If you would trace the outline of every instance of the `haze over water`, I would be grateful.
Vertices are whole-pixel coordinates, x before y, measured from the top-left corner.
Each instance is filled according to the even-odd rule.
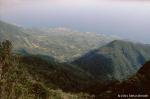
[[[0,19],[12,23],[20,25],[27,27],[66,27],[71,28],[75,30],[82,31],[96,32],[99,33],[115,35],[120,36],[124,38],[133,40],[146,43],[150,43],[150,2],[147,0],[93,0],[0,0]]]

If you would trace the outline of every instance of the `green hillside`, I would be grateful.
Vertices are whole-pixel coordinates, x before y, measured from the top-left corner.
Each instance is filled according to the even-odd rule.
[[[100,96],[96,97],[99,99],[104,99],[102,98],[109,99],[120,99],[121,96],[124,99],[130,98],[131,99],[149,99],[150,95],[150,85],[149,87],[150,79],[150,73],[149,75],[150,69],[150,61],[148,62],[146,62],[140,69],[136,74],[127,80],[122,82],[117,82],[113,84],[108,87],[107,91],[103,92]]]
[[[97,77],[103,81],[112,80],[121,80],[126,79],[130,77],[137,72],[142,65],[148,60],[150,59],[150,46],[148,45],[141,44],[128,42],[126,41],[124,41],[116,40],[96,50],[90,52],[86,54],[82,57],[73,62],[74,64],[79,65],[83,69],[90,72],[90,73],[95,75]]]
[[[10,24],[0,21],[0,99],[108,99],[116,99],[116,93],[130,92],[134,94],[140,93],[143,94],[149,94],[149,63],[147,63],[142,67],[143,64],[150,59],[150,45],[128,42],[130,41],[115,40],[120,38],[112,36],[100,35],[93,33],[86,32],[84,33],[65,28],[52,28],[54,29],[46,28],[36,28],[28,29]],[[138,89],[135,92],[134,89]]]
[[[88,82],[92,80],[92,77],[87,74],[83,71],[72,66],[66,66],[69,64],[64,64],[51,60],[47,61],[42,58],[38,54],[38,56],[33,55],[21,56],[16,55],[11,53],[12,47],[11,43],[9,41],[5,41],[5,42],[0,43],[0,98],[3,99],[66,99],[65,97],[69,97],[67,99],[75,99],[73,98],[82,99],[88,99],[83,97],[91,97],[87,94],[79,94],[82,92],[86,92],[85,88],[89,86]],[[75,94],[71,94],[70,92],[74,93]]]

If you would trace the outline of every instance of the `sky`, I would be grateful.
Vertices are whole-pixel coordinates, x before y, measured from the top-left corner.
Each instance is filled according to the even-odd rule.
[[[150,44],[150,38],[149,40],[150,34],[150,1],[148,0],[0,0],[0,19],[11,23],[27,27],[50,27],[48,28],[57,27],[64,27],[71,28],[75,30],[87,32],[93,32],[105,34],[110,35],[116,35],[126,39],[128,39]]]

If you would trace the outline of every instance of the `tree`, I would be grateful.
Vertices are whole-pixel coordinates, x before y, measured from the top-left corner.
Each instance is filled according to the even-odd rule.
[[[11,53],[12,47],[12,43],[8,40],[6,40],[0,43],[0,71],[1,69],[0,74],[1,78],[9,69],[11,65],[10,63],[11,61],[11,55],[12,57]]]
[[[13,47],[12,48],[12,44],[9,40],[5,40],[7,41],[2,41],[4,42],[0,43],[0,58],[2,62],[6,61],[7,60],[11,57],[11,51]]]

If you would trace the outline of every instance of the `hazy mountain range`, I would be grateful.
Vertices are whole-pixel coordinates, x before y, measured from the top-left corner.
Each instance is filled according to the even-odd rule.
[[[0,40],[2,41],[6,39],[11,40],[14,45],[14,52],[22,54],[27,54],[25,53],[44,55],[52,57],[56,60],[60,61],[61,62],[68,62],[72,64],[72,63],[79,66],[78,67],[101,79],[103,79],[103,81],[108,80],[120,80],[125,79],[131,76],[136,73],[141,66],[143,64],[148,60],[150,59],[150,46],[148,45],[119,40],[120,38],[115,36],[111,36],[101,35],[94,33],[84,33],[76,31],[66,28],[33,28],[28,29],[21,27],[20,27],[13,25],[0,21],[0,36],[1,34]]]
[[[69,61],[73,59],[81,56],[85,53],[91,50],[103,45],[116,39],[120,39],[119,37],[115,36],[107,36],[102,34],[102,35],[94,33],[88,33],[90,32],[84,33],[65,28],[56,28],[50,29],[52,28],[32,29],[26,29],[22,27],[18,27],[14,25],[13,25],[0,21],[0,36],[1,34],[0,40],[8,39],[15,43],[14,48],[18,50],[18,49],[22,48],[30,52],[31,53],[37,54],[41,53],[40,54],[50,55],[57,59],[61,61]]]
[[[99,35],[95,33],[84,33],[65,28],[35,28],[29,29],[21,27],[16,26],[11,24],[0,21],[0,42],[5,41],[6,39],[12,42],[13,48],[13,52],[8,54],[9,48],[8,43],[6,42],[1,43],[0,48],[0,87],[0,96],[4,99],[8,99],[11,97],[17,99],[22,98],[33,99],[38,97],[40,99],[74,99],[75,97],[78,99],[98,99],[106,94],[110,96],[114,94],[114,87],[118,86],[120,89],[124,81],[130,82],[130,78],[134,77],[137,73],[141,67],[146,68],[148,67],[142,66],[146,61],[150,60],[150,45],[146,44],[135,43],[123,40],[115,36]],[[149,81],[149,77],[145,75],[145,78],[141,78]],[[142,69],[140,71],[149,72],[145,69]],[[140,84],[143,86],[144,82]],[[69,94],[70,91],[73,94]],[[110,91],[110,94],[106,93]]]

